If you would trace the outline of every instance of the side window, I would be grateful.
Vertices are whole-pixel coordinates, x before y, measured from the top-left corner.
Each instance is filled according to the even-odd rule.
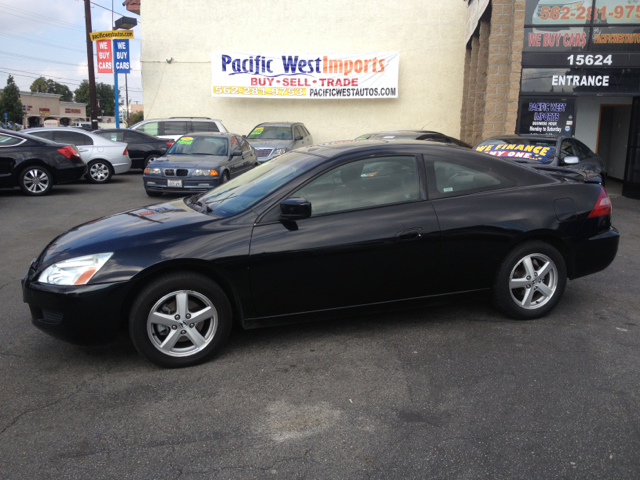
[[[152,140],[133,131],[127,131],[125,130],[120,137],[118,141],[123,141],[129,143],[144,143]]]
[[[105,132],[100,134],[102,137],[111,141],[118,142],[122,142],[123,140],[123,132],[119,131],[117,132]]]
[[[18,144],[22,143],[26,141],[22,138],[15,137],[7,135],[0,133],[0,147],[6,147],[20,145]],[[43,138],[47,138],[46,137],[39,135],[39,137]]]
[[[336,168],[309,183],[290,197],[304,197],[312,203],[312,216],[361,208],[414,201],[420,199],[419,186],[419,171],[415,156],[391,156],[389,157],[379,157],[356,161]]]
[[[48,140],[54,140],[54,132],[52,131],[37,131],[39,132],[35,132],[31,133],[32,135]],[[30,133],[31,132],[27,131],[26,133]]]
[[[574,139],[575,144],[580,154],[579,156],[581,159],[593,157],[594,153],[583,143],[578,140]]]
[[[230,138],[230,153],[232,153],[235,151],[239,150],[239,147],[240,143],[238,138],[234,136]]]
[[[139,130],[150,135],[158,135],[160,134],[159,129],[159,122],[151,122],[144,124],[137,128],[137,130]]]
[[[305,136],[309,136],[310,134],[304,125],[301,125],[299,126],[301,130],[303,135]]]
[[[574,149],[574,145],[572,141],[568,139],[566,139],[562,142],[561,146],[560,157],[561,160],[568,156],[579,156],[579,153]]]
[[[87,135],[71,131],[55,131],[55,140],[56,142],[73,144],[77,146],[89,145],[93,145],[93,140]]]
[[[490,167],[483,169],[477,168],[475,161],[472,167],[465,164],[468,162],[458,162],[450,160],[441,159],[433,162],[434,174],[428,176],[436,182],[430,181],[430,198],[438,198],[459,195],[461,192],[466,193],[475,193],[481,191],[503,188],[514,186],[516,182],[498,174],[495,170]],[[435,188],[436,192],[432,192],[433,183],[435,183]]]
[[[241,150],[244,152],[247,152],[251,150],[250,146],[248,142],[242,139],[238,138],[238,140],[241,146]]]
[[[187,122],[183,121],[169,121],[165,122],[161,122],[164,124],[164,135],[183,135],[187,133]]]
[[[192,132],[219,132],[219,130],[217,126],[214,122],[192,122]]]
[[[305,136],[300,127],[299,126],[295,126],[294,131],[294,138],[300,136]]]
[[[450,143],[448,138],[442,135],[434,134],[428,134],[422,136],[417,139],[419,140],[423,140],[449,144]]]

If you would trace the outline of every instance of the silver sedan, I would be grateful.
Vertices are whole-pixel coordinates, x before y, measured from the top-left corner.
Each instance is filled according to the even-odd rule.
[[[26,130],[26,133],[60,143],[73,144],[77,147],[82,159],[87,164],[88,168],[85,178],[91,183],[107,183],[113,175],[127,172],[131,167],[131,160],[128,154],[127,144],[125,143],[111,141],[87,131],[69,127],[46,127]]]

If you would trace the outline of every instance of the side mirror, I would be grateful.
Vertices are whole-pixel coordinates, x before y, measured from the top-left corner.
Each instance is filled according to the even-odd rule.
[[[237,151],[233,151],[232,156],[242,156],[242,151],[240,150],[235,150]]]
[[[311,216],[312,208],[311,203],[307,200],[303,198],[290,198],[281,202],[280,205],[281,212],[280,217],[281,220],[292,221],[308,218]]]
[[[295,137],[295,141],[298,141],[303,140],[304,137],[300,135]]]
[[[574,165],[578,164],[580,160],[578,157],[574,156],[568,156],[563,159],[563,164],[568,165]]]
[[[162,156],[166,154],[167,150],[167,148],[162,148],[161,147],[160,152]]]

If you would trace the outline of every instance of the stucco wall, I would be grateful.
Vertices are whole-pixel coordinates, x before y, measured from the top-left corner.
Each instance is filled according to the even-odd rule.
[[[459,137],[464,59],[464,29],[466,6],[465,2],[449,0],[405,0],[401,2],[377,0],[324,0],[320,1],[242,0],[231,2],[151,0],[142,4],[141,18],[142,38],[142,67],[145,119],[176,116],[206,116],[220,119],[231,132],[246,134],[258,123],[266,121],[303,121],[318,142],[354,138],[363,133],[388,129],[430,129]],[[216,50],[244,52],[359,53],[400,50],[399,98],[378,100],[314,100],[214,98],[210,94],[211,75],[210,52]]]

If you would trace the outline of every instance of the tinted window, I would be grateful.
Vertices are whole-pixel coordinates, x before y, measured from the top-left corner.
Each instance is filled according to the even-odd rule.
[[[578,151],[574,148],[574,144],[572,140],[566,139],[561,144],[560,159],[563,159],[568,156],[580,156]]]
[[[24,139],[10,136],[0,133],[0,147],[14,146],[24,142]]]
[[[436,142],[443,143],[450,143],[448,138],[442,135],[432,134],[429,134],[418,137],[418,140],[423,140]]]
[[[150,122],[137,127],[136,129],[150,135],[154,135],[154,136],[159,134],[159,123],[157,122]]]
[[[219,130],[217,126],[214,122],[192,122],[192,132],[219,132]]]
[[[128,143],[143,143],[155,140],[147,137],[136,132],[130,131],[124,131],[122,134],[122,139],[117,141],[124,141]]]
[[[295,193],[290,197],[302,197],[308,199],[312,205],[312,215],[316,215],[360,208],[419,200],[419,176],[416,158],[412,156],[394,156],[370,158],[350,163],[334,169],[316,179]]]
[[[101,136],[101,137],[111,141],[117,142],[121,142],[123,139],[123,132],[97,132],[94,134]]]
[[[93,140],[87,135],[82,134],[74,131],[55,131],[55,141],[62,143],[68,143],[73,144],[78,146],[85,145],[93,145]]]
[[[32,135],[36,136],[40,138],[53,141],[54,139],[54,132],[52,131],[40,131],[36,132],[26,132]]]
[[[292,140],[292,131],[291,127],[281,126],[258,126],[250,133],[248,137],[249,139],[272,140]]]
[[[549,183],[553,184],[554,180],[531,169],[510,162],[476,154],[448,158],[430,155],[427,174],[430,198],[440,198],[513,187]]]
[[[187,133],[187,122],[179,121],[169,121],[165,122],[161,122],[164,124],[164,135],[183,135]],[[149,132],[144,132],[147,133]]]
[[[586,145],[578,140],[573,139],[577,147],[580,154],[580,158],[589,158],[593,156],[594,154]]]

